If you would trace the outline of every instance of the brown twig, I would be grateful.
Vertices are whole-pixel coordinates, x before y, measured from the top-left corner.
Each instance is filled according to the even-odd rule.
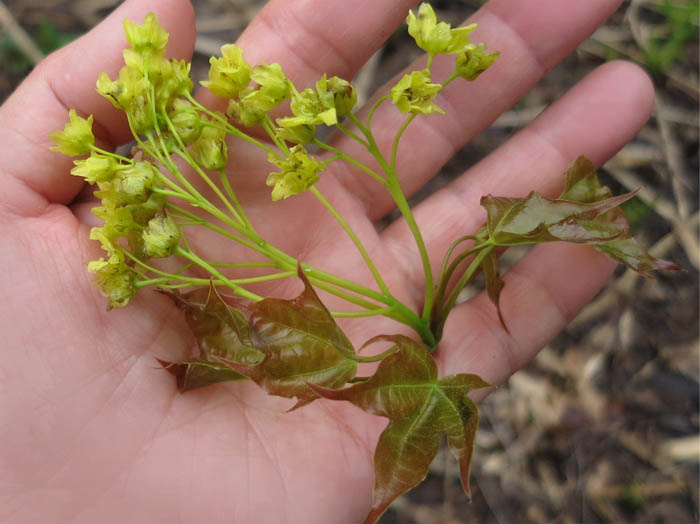
[[[0,0],[0,24],[18,46],[23,54],[35,65],[41,61],[44,57],[43,53],[25,30],[20,25],[2,0]]]

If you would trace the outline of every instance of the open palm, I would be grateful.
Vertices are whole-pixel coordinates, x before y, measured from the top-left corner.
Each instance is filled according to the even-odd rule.
[[[151,2],[128,1],[91,33],[45,60],[0,110],[0,264],[3,294],[0,328],[3,360],[0,370],[0,517],[3,522],[358,522],[369,507],[372,481],[372,451],[385,421],[365,414],[348,404],[318,401],[288,415],[289,401],[268,397],[251,382],[219,385],[179,396],[171,376],[159,369],[154,357],[175,360],[190,352],[193,340],[179,312],[166,297],[150,292],[141,293],[127,308],[109,313],[84,266],[99,250],[88,238],[90,216],[80,198],[81,181],[69,175],[71,160],[49,151],[49,133],[64,126],[68,107],[95,116],[95,133],[107,148],[129,139],[124,120],[92,87],[100,70],[114,76],[120,66],[123,18],[141,22],[146,11],[154,11],[171,36],[170,54],[189,58],[194,40],[194,15],[187,0],[160,0]],[[477,201],[485,193],[521,195],[532,189],[556,193],[563,170],[580,153],[601,164],[634,135],[649,115],[652,97],[650,83],[638,69],[622,62],[601,67],[502,147],[414,210],[436,262],[454,238],[474,231],[484,220]],[[492,0],[476,15],[478,38],[503,55],[481,83],[451,85],[437,102],[452,116],[420,118],[407,132],[397,171],[408,194],[425,184],[457,149],[504,111],[616,9],[620,0],[538,1],[524,9],[518,0]],[[503,332],[487,297],[479,296],[453,311],[437,356],[442,373],[473,372],[500,384],[552,338],[608,278],[612,265],[591,249],[573,246],[539,246],[507,274],[502,302],[511,333]],[[347,2],[322,0],[287,1],[271,1],[239,40],[250,63],[279,61],[298,87],[313,83],[323,71],[349,79],[402,20],[414,1],[364,0],[346,11]],[[264,179],[270,169],[264,157],[231,144],[231,178],[261,234],[305,262],[354,279],[371,281],[351,243],[318,203],[304,195],[272,205]],[[397,297],[419,308],[423,283],[420,262],[406,226],[400,221],[378,234],[372,224],[392,210],[391,199],[365,176],[338,165],[326,173],[318,187],[352,223]],[[397,328],[354,320],[343,325],[354,343]],[[387,106],[374,118],[374,129],[396,130],[400,115]],[[237,255],[202,237],[196,246],[212,258],[233,260]],[[290,297],[300,286],[292,281],[266,292]]]

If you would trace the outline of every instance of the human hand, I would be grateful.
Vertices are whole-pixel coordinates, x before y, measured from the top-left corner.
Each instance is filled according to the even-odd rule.
[[[8,296],[0,322],[5,358],[0,372],[1,440],[0,517],[7,521],[146,522],[158,521],[359,522],[368,509],[372,480],[372,450],[385,421],[367,415],[349,405],[318,401],[291,414],[281,413],[290,403],[265,396],[252,382],[221,385],[179,396],[171,377],[156,367],[154,357],[175,360],[187,354],[193,341],[179,313],[165,297],[146,291],[127,308],[107,314],[84,263],[100,255],[88,237],[90,204],[81,201],[81,181],[69,175],[71,160],[49,151],[49,133],[64,126],[68,107],[95,116],[95,132],[105,148],[113,147],[131,138],[123,118],[92,89],[100,70],[114,76],[121,63],[123,18],[139,21],[151,10],[171,33],[171,54],[190,58],[195,28],[190,5],[180,1],[127,2],[93,32],[44,61],[0,110],[0,224],[3,284]],[[484,220],[477,203],[482,194],[556,193],[563,170],[581,152],[600,164],[632,137],[649,115],[653,93],[646,77],[629,64],[613,63],[600,68],[505,145],[416,208],[416,216],[437,261],[458,232],[473,232]],[[407,131],[399,158],[399,172],[406,193],[416,192],[458,148],[522,96],[547,69],[565,56],[618,6],[618,1],[601,0],[563,4],[554,0],[541,1],[524,12],[513,0],[492,1],[477,15],[478,37],[503,54],[485,82],[452,85],[438,102],[460,118],[434,117],[417,122]],[[502,330],[488,298],[480,295],[453,311],[437,356],[442,375],[469,370],[496,384],[501,383],[558,332],[609,276],[612,264],[591,249],[567,245],[538,246],[507,275],[502,301],[511,335]],[[271,2],[239,40],[249,62],[279,61],[298,86],[312,83],[322,71],[349,78],[403,19],[412,2],[372,2],[347,14],[342,2],[312,1],[304,3]],[[355,279],[370,280],[354,251],[322,209],[301,196],[271,205],[264,181],[270,167],[263,155],[231,143],[232,176],[237,191],[246,195],[249,215],[262,234],[306,262]],[[377,235],[371,223],[389,213],[392,203],[365,178],[333,164],[319,185],[334,205],[348,216],[393,290],[411,282],[399,297],[419,307],[422,272],[404,223],[398,222]],[[388,106],[375,115],[375,128],[396,129],[401,119]],[[218,260],[236,257],[203,237],[196,246]],[[353,342],[362,343],[367,337],[362,322],[354,320],[343,325]],[[269,291],[289,296],[293,282]]]

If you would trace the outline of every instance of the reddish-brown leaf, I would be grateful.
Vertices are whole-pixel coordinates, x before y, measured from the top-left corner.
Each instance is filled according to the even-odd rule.
[[[208,290],[200,289],[183,295],[176,293],[168,294],[185,314],[185,318],[195,337],[200,352],[198,356],[191,360],[176,362],[160,361],[163,366],[177,378],[178,387],[182,392],[220,382],[247,378],[223,363],[219,359],[224,359],[247,365],[254,364],[262,360],[265,355],[253,346],[248,321],[242,313],[226,302],[212,285]]]
[[[462,481],[465,491],[469,494],[469,468],[478,420],[478,413],[475,405],[467,396],[470,391],[490,386],[477,375],[460,374],[438,379],[435,361],[425,346],[401,335],[377,337],[369,342],[388,341],[396,345],[397,351],[382,360],[373,376],[363,382],[346,389],[334,390],[311,386],[318,393],[327,398],[348,401],[370,413],[388,417],[390,422],[380,437],[374,456],[375,475],[372,507],[365,520],[365,524],[376,522],[395,498],[417,485],[426,477],[429,466],[437,452],[442,434],[446,436],[451,450],[459,461]]]
[[[252,313],[250,318],[251,334],[254,345],[266,355],[258,365],[243,365],[239,362],[231,362],[224,357],[220,360],[235,370],[249,377],[269,393],[280,396],[298,399],[297,408],[319,397],[307,384],[314,384],[337,389],[354,377],[357,367],[357,358],[354,348],[320,300],[302,271],[298,271],[305,287],[303,292],[293,300],[268,298],[250,306]]]

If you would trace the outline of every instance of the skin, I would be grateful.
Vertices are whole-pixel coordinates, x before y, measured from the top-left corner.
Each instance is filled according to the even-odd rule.
[[[4,299],[0,316],[3,362],[0,373],[0,518],[4,522],[259,522],[354,523],[362,520],[371,500],[373,448],[386,420],[364,414],[349,404],[320,401],[287,415],[288,400],[268,398],[251,383],[228,384],[179,395],[171,376],[158,368],[155,357],[173,361],[186,355],[194,342],[169,299],[147,290],[124,309],[105,313],[105,302],[85,269],[86,261],[100,257],[99,247],[87,239],[92,219],[80,179],[70,176],[71,159],[50,151],[49,133],[63,127],[70,107],[95,116],[95,132],[104,147],[114,147],[130,138],[123,117],[93,90],[99,71],[115,76],[121,63],[123,17],[141,24],[146,11],[153,11],[171,35],[170,56],[190,58],[194,39],[194,14],[187,0],[161,0],[149,2],[128,1],[92,32],[46,59],[0,109],[0,274]],[[552,194],[562,187],[561,172],[580,153],[601,164],[632,138],[650,115],[653,93],[646,75],[628,63],[612,62],[589,75],[535,121],[455,181],[420,204],[415,212],[436,266],[454,237],[476,230],[485,217],[477,202],[482,194],[522,195],[533,189]],[[452,116],[417,119],[407,133],[400,151],[399,174],[407,194],[416,191],[461,146],[520,98],[546,71],[569,53],[618,7],[618,0],[541,0],[523,9],[519,0],[491,0],[474,18],[480,25],[474,37],[503,55],[476,83],[454,82],[437,101]],[[532,250],[507,276],[501,301],[511,334],[504,333],[486,296],[478,296],[453,310],[437,357],[442,373],[475,372],[494,384],[502,383],[552,339],[607,280],[614,265],[590,248],[549,244]],[[238,41],[250,63],[279,61],[298,86],[312,85],[322,71],[349,78],[402,21],[413,1],[367,0],[347,14],[340,0],[271,1]],[[369,275],[351,245],[313,197],[305,194],[273,205],[264,182],[269,167],[262,155],[232,142],[231,157],[237,160],[231,179],[255,223],[262,223],[259,232],[306,262],[372,284]],[[424,277],[406,225],[399,221],[378,234],[371,224],[390,210],[391,202],[368,177],[336,164],[317,186],[349,220],[398,297],[419,308]],[[393,322],[371,319],[342,323],[355,344],[381,332],[398,332]],[[235,260],[239,253],[201,236],[195,246],[210,258]],[[401,118],[388,106],[375,115],[374,129],[395,129]],[[301,286],[293,280],[262,291],[292,297]],[[377,131],[384,149],[392,137]],[[336,145],[353,149],[341,136]],[[438,60],[436,70],[450,66]],[[213,103],[207,92],[200,99]]]

